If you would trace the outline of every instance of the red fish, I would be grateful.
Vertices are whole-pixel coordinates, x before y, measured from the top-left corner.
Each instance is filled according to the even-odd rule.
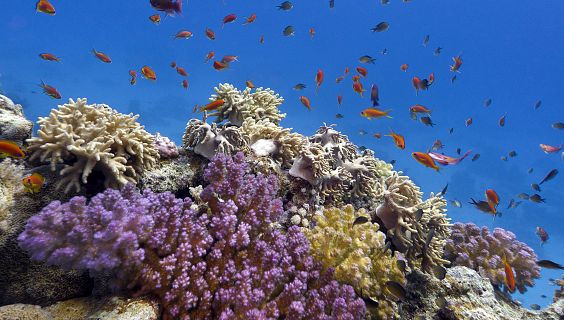
[[[174,35],[174,39],[190,39],[193,35],[193,33],[189,31],[185,30],[181,30]]]
[[[236,20],[237,16],[234,14],[230,14],[226,15],[223,19],[223,22],[222,27],[222,29],[224,25],[228,23],[230,23]]]
[[[359,82],[354,82],[353,84],[353,88],[354,92],[359,93],[361,97],[363,96],[363,92],[365,92],[361,83]]]
[[[339,106],[343,105],[342,104],[342,95],[338,95],[337,99],[338,101]]]
[[[541,227],[537,226],[536,229],[536,235],[540,238],[541,242],[541,246],[548,240],[549,236],[545,229]]]
[[[400,70],[406,72],[409,66],[408,64],[403,64],[400,66]]]
[[[349,74],[349,67],[346,67],[344,71],[345,76]]]
[[[562,148],[562,145],[557,147],[545,144],[539,144],[540,147],[546,154],[559,152]]]
[[[465,122],[466,127],[470,126],[473,122],[472,116],[471,118],[468,118]]]
[[[206,28],[205,33],[206,37],[210,40],[215,40],[215,33],[212,29],[208,28]]]
[[[245,25],[252,23],[256,20],[256,16],[257,17],[255,13],[251,14],[248,18],[247,16],[245,23],[242,24]]]
[[[338,76],[340,77],[336,78],[336,82],[337,84],[341,82],[344,78],[344,76]]]
[[[514,273],[510,265],[507,261],[506,255],[504,254],[503,260],[505,275],[505,285],[512,294],[515,290],[515,280]]]
[[[417,161],[427,167],[432,168],[438,172],[440,170],[438,166],[435,163],[433,159],[427,153],[421,152],[412,152],[412,157]]]
[[[410,107],[410,113],[420,113],[431,114],[431,110],[421,105],[413,105],[415,106]]]
[[[25,178],[21,181],[24,187],[24,192],[37,193],[38,193],[43,186],[44,184],[44,179],[42,175],[36,172]]]
[[[368,73],[367,69],[366,69],[362,67],[357,67],[356,70],[364,79],[366,77]]]
[[[156,25],[160,24],[161,20],[161,18],[159,14],[154,14],[149,17],[149,20],[155,24]]]
[[[182,85],[184,89],[188,89],[188,79],[187,81],[186,79],[182,81]]]
[[[219,100],[215,100],[202,107],[200,107],[200,112],[205,111],[211,111],[216,110],[223,106],[225,103],[226,102],[222,99],[217,99]]]
[[[497,207],[499,204],[499,197],[495,191],[496,190],[491,189],[487,189],[485,192],[486,199],[490,208],[490,211],[495,215],[497,212]]]
[[[453,57],[454,64],[451,66],[450,67],[450,71],[455,72],[460,72],[459,70],[463,62],[461,56],[459,55],[460,56]]]
[[[412,84],[416,91],[416,95],[418,95],[418,92],[420,88],[421,84],[421,80],[416,76],[415,75],[412,79]]]
[[[467,157],[472,151],[473,150],[469,150],[463,155],[461,157],[457,158],[446,156],[442,154],[431,152],[428,153],[428,155],[441,165],[455,165],[459,163]]]
[[[183,67],[176,67],[176,70],[178,74],[184,77],[187,77],[188,75],[188,74]]]
[[[219,70],[217,71],[222,70],[228,67],[229,66],[225,63],[218,61],[214,61],[213,65],[214,69]]]
[[[389,135],[385,135],[392,137],[393,140],[397,147],[402,150],[405,149],[405,141],[404,136],[396,133],[390,128],[391,133]]]
[[[373,118],[378,118],[383,117],[392,118],[389,114],[390,110],[386,110],[386,111],[376,108],[367,108],[360,112],[361,116],[366,118],[370,120]]]
[[[60,62],[61,60],[61,59],[52,54],[48,53],[43,53],[39,54],[40,58],[47,61],[51,61]]]
[[[149,80],[156,81],[157,79],[156,74],[149,66],[146,66],[142,67],[141,71],[144,77],[145,78]]]
[[[11,141],[4,140],[0,140],[0,158],[9,157],[18,159],[22,159],[26,156],[24,151],[15,143]]]
[[[184,0],[150,0],[150,3],[152,7],[159,11],[162,11],[166,13],[166,15],[170,15],[172,16],[175,14],[180,14],[182,11],[182,1]]]
[[[375,108],[375,106],[379,106],[379,90],[377,86],[378,85],[372,84],[371,91],[371,98],[372,104]]]
[[[503,115],[499,120],[499,125],[502,127],[504,127],[505,123],[505,119],[506,115]]]
[[[315,35],[315,31],[314,28],[310,28],[309,30],[309,34],[312,39],[313,39],[314,35]]]
[[[300,96],[300,100],[301,102],[307,109],[311,111],[311,105],[310,101],[307,97],[303,96]]]
[[[355,75],[350,79],[354,82],[352,83],[358,82],[360,81],[360,77],[359,75]]]
[[[131,85],[135,85],[136,84],[137,74],[135,70],[129,70],[129,74],[131,77],[130,83]]]
[[[39,12],[45,13],[51,15],[55,15],[56,13],[54,6],[48,1],[46,0],[39,0],[36,4],[36,11]]]
[[[316,87],[316,95],[317,93],[317,92],[322,83],[324,78],[324,74],[322,70],[320,69],[318,69],[318,70],[315,77]]]
[[[105,63],[111,63],[112,61],[109,56],[102,52],[99,52],[94,49],[92,51],[96,58],[97,58],[101,61]]]
[[[238,56],[230,55],[226,55],[222,58],[221,62],[226,63],[226,64],[230,63],[234,61],[238,61]]]
[[[250,80],[246,80],[246,87],[251,88],[251,89],[255,88],[255,86]]]
[[[45,84],[42,80],[40,86],[43,89],[43,93],[55,99],[61,99],[61,95],[55,87]]]
[[[205,63],[206,63],[210,60],[214,58],[215,54],[215,52],[213,51],[209,51],[211,52],[208,52],[207,56],[206,54]]]

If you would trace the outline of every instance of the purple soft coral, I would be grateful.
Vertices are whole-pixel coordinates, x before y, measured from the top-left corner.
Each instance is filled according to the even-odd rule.
[[[308,241],[298,227],[290,228],[287,233],[271,229],[270,224],[280,217],[283,211],[281,201],[276,199],[277,185],[275,178],[249,174],[243,155],[239,154],[232,158],[220,154],[213,159],[205,172],[205,179],[210,183],[201,193],[202,202],[195,206],[189,199],[179,200],[169,193],[155,194],[147,190],[142,196],[130,185],[121,192],[108,190],[92,199],[89,205],[84,198],[75,198],[66,204],[52,203],[30,221],[19,239],[22,247],[30,252],[34,259],[69,267],[96,270],[113,270],[116,274],[116,283],[138,294],[152,294],[160,298],[164,311],[164,319],[212,318],[227,319],[238,318],[253,319],[284,318],[299,319],[361,319],[365,312],[364,302],[356,296],[351,286],[341,285],[332,280],[332,270],[323,270],[312,258]],[[79,235],[81,241],[70,240],[71,235]],[[55,255],[61,248],[63,253]]]
[[[479,272],[482,276],[490,279],[494,285],[500,286],[504,284],[505,274],[502,259],[504,254],[515,273],[515,280],[516,288],[523,294],[526,290],[526,286],[534,286],[534,279],[540,277],[540,269],[536,264],[537,257],[533,250],[524,243],[516,240],[515,234],[509,231],[499,228],[495,228],[491,234],[487,227],[480,228],[471,223],[466,224],[460,223],[455,223],[452,228],[452,235],[447,241],[445,249],[445,255],[454,265],[465,266],[473,269]]]
[[[179,156],[179,152],[177,147],[176,144],[167,137],[161,135],[157,132],[156,136],[155,137],[155,146],[157,149],[162,160],[163,159],[168,159],[175,158]]]

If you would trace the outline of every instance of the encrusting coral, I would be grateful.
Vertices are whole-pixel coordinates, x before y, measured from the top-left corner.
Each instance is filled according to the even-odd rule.
[[[20,246],[29,252],[33,259],[70,268],[82,268],[97,272],[112,271],[115,275],[114,284],[138,295],[151,294],[159,298],[166,319],[212,318],[225,319],[239,318],[252,319],[280,318],[293,319],[363,319],[365,311],[364,302],[355,295],[353,288],[333,280],[332,269],[324,269],[312,257],[308,240],[298,227],[290,227],[286,233],[270,227],[282,215],[282,201],[276,198],[277,188],[276,177],[250,174],[242,152],[232,158],[221,154],[212,159],[203,176],[209,184],[198,195],[199,199],[195,204],[188,198],[182,200],[169,193],[156,194],[148,190],[141,194],[130,184],[121,191],[108,189],[88,202],[82,197],[75,197],[68,203],[53,202],[29,220],[25,230],[19,237]]]
[[[81,183],[86,184],[89,176],[94,171],[101,171],[105,179],[104,186],[109,187],[120,187],[137,181],[138,173],[154,166],[159,158],[158,152],[154,144],[154,137],[147,132],[137,121],[138,116],[122,114],[105,105],[96,104],[88,105],[86,99],[79,99],[75,102],[70,98],[68,103],[53,109],[48,117],[40,117],[39,124],[38,136],[27,140],[28,146],[27,151],[31,154],[30,161],[38,159],[42,162],[49,161],[54,172],[58,163],[64,163],[66,167],[59,172],[63,179],[58,181],[58,186],[65,186],[65,193],[73,188],[78,192],[81,187]]]
[[[208,159],[212,158],[217,154],[223,154],[232,155],[239,151],[243,151],[246,147],[246,143],[241,133],[238,128],[233,126],[227,127],[219,127],[214,123],[211,125],[203,121],[196,119],[192,119],[188,122],[183,139],[183,147],[187,149],[193,149],[194,152]]]
[[[23,165],[18,165],[8,158],[0,161],[0,234],[7,230],[11,215],[10,211],[14,203],[14,196],[23,191],[23,186],[21,181],[23,178]]]
[[[311,243],[312,251],[314,258],[322,263],[325,268],[335,268],[335,278],[342,283],[350,284],[360,296],[366,299],[371,299],[378,302],[378,308],[374,315],[379,319],[392,319],[396,313],[395,306],[391,300],[386,298],[385,292],[386,284],[389,280],[405,285],[405,278],[397,263],[397,258],[393,257],[390,251],[385,252],[385,234],[378,230],[380,225],[370,222],[370,215],[362,209],[355,213],[353,205],[347,205],[342,208],[333,208],[325,209],[322,214],[315,217],[315,226],[311,229],[303,229]],[[358,219],[365,219],[360,223],[354,223]]]
[[[533,250],[526,244],[516,240],[515,234],[501,228],[495,228],[491,233],[486,226],[480,228],[472,223],[457,223],[452,226],[452,234],[445,247],[445,256],[455,266],[465,266],[476,270],[481,276],[489,279],[494,285],[508,289],[505,285],[505,274],[503,260],[504,255],[514,272],[515,284],[516,289],[521,293],[526,292],[526,286],[534,286],[534,278],[540,278],[540,268],[536,263],[537,257]]]
[[[422,191],[406,176],[394,171],[391,176],[383,180],[383,201],[376,210],[376,215],[382,222],[387,232],[397,250],[404,254],[411,267],[420,267],[427,272],[433,272],[434,267],[439,267],[450,262],[443,258],[443,249],[446,241],[450,235],[450,220],[446,215],[446,200],[431,193],[431,197],[425,201],[422,200]]]
[[[169,159],[176,158],[180,155],[176,144],[167,137],[161,135],[158,131],[155,136],[155,146],[158,151],[159,155],[161,159]]]

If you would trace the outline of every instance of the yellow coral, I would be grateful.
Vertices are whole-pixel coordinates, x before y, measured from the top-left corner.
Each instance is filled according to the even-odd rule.
[[[314,258],[322,263],[325,268],[335,267],[335,278],[339,281],[353,286],[356,292],[364,298],[370,298],[379,302],[379,307],[372,316],[379,319],[390,319],[395,313],[395,306],[393,302],[387,300],[385,294],[385,285],[389,280],[404,284],[406,279],[397,264],[397,258],[391,256],[390,252],[384,253],[385,235],[379,229],[379,225],[371,222],[353,224],[357,218],[364,217],[370,220],[370,216],[362,209],[355,213],[352,205],[348,205],[342,208],[335,208],[325,209],[322,215],[315,216],[316,226],[312,229],[304,229],[304,232],[310,241]]]

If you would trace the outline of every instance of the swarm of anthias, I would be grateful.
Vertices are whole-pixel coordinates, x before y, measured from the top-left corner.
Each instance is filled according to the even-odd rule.
[[[203,176],[208,183],[194,203],[190,198],[178,199],[171,193],[156,194],[147,189],[142,195],[131,183],[120,191],[109,189],[89,200],[77,196],[67,203],[53,202],[29,220],[25,230],[19,237],[20,246],[31,254],[32,259],[63,267],[113,273],[113,286],[139,295],[150,294],[159,298],[165,319],[194,319],[199,318],[238,319],[362,319],[365,313],[365,303],[355,295],[353,287],[333,281],[333,268],[323,268],[311,255],[309,242],[299,227],[291,227],[285,232],[270,227],[283,213],[281,200],[276,197],[278,187],[275,177],[250,174],[243,155],[239,153],[232,158],[221,154],[212,159]]]
[[[533,287],[535,279],[540,277],[540,268],[536,263],[537,257],[532,248],[522,242],[516,240],[516,236],[511,232],[497,227],[491,233],[486,226],[481,228],[472,223],[457,223],[453,225],[451,237],[447,241],[445,249],[445,256],[456,266],[466,266],[479,272],[482,276],[490,279],[493,284],[512,292],[515,288],[524,294],[527,286]]]

